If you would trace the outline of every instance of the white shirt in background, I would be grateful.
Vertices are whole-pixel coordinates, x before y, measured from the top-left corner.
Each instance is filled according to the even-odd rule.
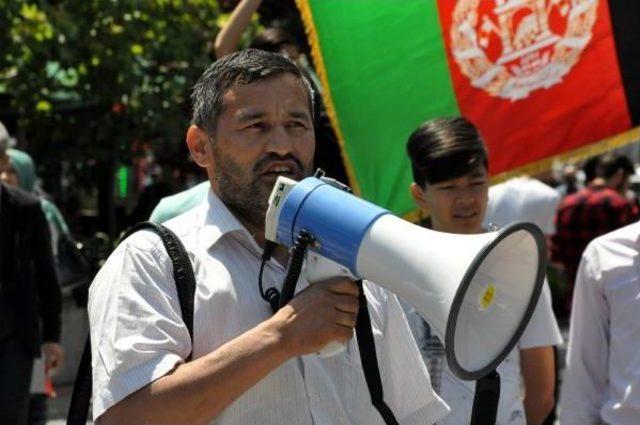
[[[585,249],[578,272],[574,293],[566,367],[560,401],[562,425],[577,425],[606,423],[612,425],[640,425],[640,221],[597,238]]]
[[[94,419],[123,398],[166,374],[184,361],[191,349],[189,334],[182,320],[170,261],[158,236],[143,230],[124,241],[109,258],[91,286],[89,302],[93,363],[93,409]],[[202,357],[272,316],[270,306],[261,298],[258,287],[258,272],[261,260],[261,250],[248,232],[211,191],[201,205],[165,223],[182,239],[192,262],[198,284],[194,304],[194,334],[193,359]],[[381,417],[372,405],[362,370],[357,343],[353,338],[343,353],[330,358],[321,358],[314,354],[291,359],[272,372],[237,399],[212,423],[228,425],[296,425],[383,424]],[[432,390],[427,370],[421,359],[396,296],[368,282],[365,286],[373,328],[385,399],[401,424],[433,424],[448,412],[447,406]],[[279,286],[284,279],[285,269],[272,259],[264,269],[265,288]],[[298,291],[309,285],[301,278]]]
[[[545,235],[555,235],[555,225],[554,221],[557,208],[561,200],[561,195],[551,187],[535,179],[528,177],[518,177],[493,186],[489,190],[489,199],[484,224],[486,229],[491,224],[501,228],[516,221],[524,221],[531,222],[539,226]]]

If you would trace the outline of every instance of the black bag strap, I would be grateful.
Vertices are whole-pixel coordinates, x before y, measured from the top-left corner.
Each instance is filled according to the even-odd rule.
[[[384,400],[383,389],[377,358],[375,344],[367,302],[363,288],[362,281],[357,281],[360,290],[359,299],[359,309],[356,322],[356,334],[362,366],[372,403],[378,411],[387,425],[397,425],[398,423],[393,413]]]
[[[497,417],[498,406],[500,395],[500,375],[494,370],[485,376],[476,381],[476,385],[471,417],[470,425],[495,425]]]
[[[151,230],[159,235],[171,260],[173,267],[173,273],[183,320],[188,330],[193,345],[193,308],[196,286],[196,282],[192,266],[186,250],[178,237],[169,229],[163,225],[151,222],[141,222],[131,227],[119,241],[122,241],[132,234],[143,229]],[[87,420],[92,391],[91,344],[90,337],[87,337],[72,394],[67,421],[67,425],[85,425]],[[191,360],[192,354],[191,352],[185,361]]]

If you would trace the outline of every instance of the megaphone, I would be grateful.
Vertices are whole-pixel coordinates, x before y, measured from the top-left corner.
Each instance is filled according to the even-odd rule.
[[[315,272],[316,279],[334,274],[348,274],[360,279],[366,279],[389,290],[413,306],[429,323],[444,344],[448,364],[452,372],[462,380],[477,380],[496,368],[516,345],[532,315],[542,290],[546,257],[544,238],[539,228],[531,223],[515,223],[497,232],[472,235],[449,234],[426,229],[396,217],[386,210],[353,195],[319,178],[309,177],[299,182],[279,176],[270,197],[265,229],[266,239],[292,247],[301,231],[309,232],[315,240],[309,251],[314,261],[325,259],[336,266],[327,273]]]

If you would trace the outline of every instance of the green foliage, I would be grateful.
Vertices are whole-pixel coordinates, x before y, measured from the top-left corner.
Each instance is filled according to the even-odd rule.
[[[114,148],[124,154],[133,140],[149,141],[158,144],[182,143],[189,112],[189,93],[198,76],[212,62],[211,49],[221,17],[217,0],[60,0],[54,1],[0,0],[0,94],[10,95],[12,109],[20,116],[20,124],[30,140],[71,148],[95,156],[114,153]]]

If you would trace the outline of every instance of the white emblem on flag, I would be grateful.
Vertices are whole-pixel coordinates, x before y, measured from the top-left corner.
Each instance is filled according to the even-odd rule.
[[[527,98],[532,91],[551,87],[559,83],[578,61],[582,52],[591,39],[593,26],[597,17],[598,0],[458,0],[454,10],[450,32],[452,55],[464,75],[470,79],[472,85],[494,96],[514,101]]]

